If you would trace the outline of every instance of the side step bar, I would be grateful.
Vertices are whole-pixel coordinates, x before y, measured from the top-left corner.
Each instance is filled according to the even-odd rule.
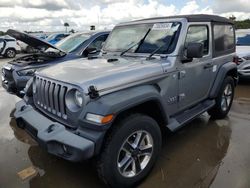
[[[180,128],[184,126],[184,125],[192,120],[198,116],[202,114],[211,108],[215,105],[215,100],[207,100],[195,106],[170,118],[170,121],[168,125],[167,126],[171,131],[175,131]]]

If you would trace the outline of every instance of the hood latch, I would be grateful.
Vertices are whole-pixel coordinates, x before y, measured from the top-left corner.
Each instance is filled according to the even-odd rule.
[[[95,86],[91,85],[90,87],[89,85],[88,92],[89,92],[88,95],[89,95],[91,99],[95,99],[95,98],[99,97],[99,93]]]

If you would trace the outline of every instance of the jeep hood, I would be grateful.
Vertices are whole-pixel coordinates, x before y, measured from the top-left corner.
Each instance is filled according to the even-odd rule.
[[[94,85],[98,91],[103,91],[129,85],[130,86],[140,83],[159,78],[163,75],[163,71],[162,66],[159,60],[141,60],[137,58],[120,58],[116,61],[108,62],[108,59],[103,58],[90,60],[82,58],[77,60],[68,61],[45,69],[37,73],[39,75],[68,83],[80,85],[85,91],[85,93],[89,86]]]
[[[16,39],[21,41],[36,49],[43,50],[43,51],[49,48],[52,48],[57,50],[62,51],[62,50],[51,44],[47,42],[33,36],[26,33],[15,30],[9,29],[7,32],[7,34],[15,38]]]

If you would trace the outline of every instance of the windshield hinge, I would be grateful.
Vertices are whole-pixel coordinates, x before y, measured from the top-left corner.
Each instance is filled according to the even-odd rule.
[[[181,79],[185,77],[186,73],[187,72],[183,70],[182,72],[181,70],[178,74],[178,79]]]

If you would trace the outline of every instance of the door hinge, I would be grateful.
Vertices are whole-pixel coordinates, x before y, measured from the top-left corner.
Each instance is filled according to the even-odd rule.
[[[181,70],[178,74],[178,78],[181,79],[185,77],[186,73],[186,71],[184,69],[182,72]]]

